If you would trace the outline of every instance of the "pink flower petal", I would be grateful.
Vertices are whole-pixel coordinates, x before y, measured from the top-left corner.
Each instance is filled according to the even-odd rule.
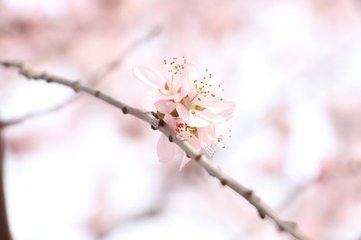
[[[164,135],[162,134],[158,142],[157,147],[157,151],[158,157],[160,162],[177,161],[180,161],[183,157],[184,153],[176,144],[169,142],[168,138]]]
[[[175,118],[168,114],[166,114],[163,119],[169,127],[175,131],[177,122],[176,118]]]
[[[189,159],[185,154],[182,159],[182,160],[179,170],[181,171],[187,163],[191,161],[190,157]]]
[[[176,99],[179,101],[185,97],[189,94],[191,90],[191,86],[189,80],[188,71],[186,68],[179,77],[178,81],[179,81],[180,85],[179,83],[180,92],[177,97],[180,99]]]
[[[171,101],[167,100],[159,100],[153,104],[155,105],[155,106],[157,110],[158,111],[162,113],[167,114],[171,113],[175,108],[175,103]]]
[[[190,144],[191,144],[194,149],[198,151],[201,150],[201,139],[194,136],[190,137],[188,137],[186,138]]]
[[[216,143],[217,139],[216,138],[216,130],[214,124],[211,125],[203,128],[199,128],[198,131],[198,133],[200,141],[201,147],[204,148],[211,145]]]

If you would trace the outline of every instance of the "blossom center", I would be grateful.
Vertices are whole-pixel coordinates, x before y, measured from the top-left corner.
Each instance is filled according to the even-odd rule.
[[[185,97],[180,101],[181,103],[187,110],[192,111],[192,114],[195,114],[195,111],[202,111],[206,109],[205,107],[195,104],[193,104],[193,100],[199,95],[197,93],[194,97],[190,98],[188,94],[186,97]]]

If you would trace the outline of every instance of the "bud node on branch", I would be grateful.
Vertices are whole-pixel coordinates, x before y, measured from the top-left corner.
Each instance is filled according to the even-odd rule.
[[[264,211],[260,209],[258,209],[258,212],[259,216],[261,219],[265,219],[266,215]],[[280,225],[279,226],[280,228]]]
[[[166,125],[166,124],[163,119],[159,119],[158,126],[163,127]]]
[[[245,197],[248,199],[252,197],[253,193],[253,191],[251,190],[247,190],[245,193]]]
[[[78,93],[79,91],[79,89],[80,81],[74,81],[71,87],[73,88],[74,92]],[[52,82],[51,78],[48,77],[49,81]]]
[[[121,109],[123,113],[123,114],[127,114],[128,113],[128,109],[126,107],[122,107],[122,109]]]
[[[155,112],[151,112],[152,115],[157,119],[159,119],[159,117]]]
[[[227,180],[223,179],[220,179],[221,186],[222,185],[224,186],[227,185]]]

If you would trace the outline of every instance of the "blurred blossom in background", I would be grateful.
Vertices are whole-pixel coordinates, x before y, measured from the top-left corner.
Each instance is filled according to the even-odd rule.
[[[218,149],[213,158],[224,170],[245,185],[250,187],[283,216],[297,222],[301,230],[312,239],[341,240],[360,239],[361,232],[361,2],[354,0],[255,1],[249,0],[154,0],[150,1],[112,0],[52,0],[0,0],[0,58],[24,61],[31,68],[57,74],[72,79],[78,79],[136,107],[141,107],[141,99],[148,89],[131,74],[133,66],[145,66],[159,70],[165,58],[185,56],[200,68],[208,68],[225,88],[225,97],[236,103],[236,111],[229,125],[231,137],[225,137],[225,149]],[[192,162],[179,171],[179,162],[159,163],[156,153],[156,144],[160,133],[151,131],[148,125],[88,96],[75,97],[73,92],[59,85],[28,81],[18,76],[14,70],[0,68],[0,99],[1,121],[7,121],[33,113],[43,113],[20,123],[6,127],[3,133],[6,146],[5,183],[9,219],[14,239],[24,240],[51,239],[83,240],[94,239],[110,240],[121,239],[290,239],[289,235],[279,232],[270,221],[261,220],[253,206],[209,176]]]

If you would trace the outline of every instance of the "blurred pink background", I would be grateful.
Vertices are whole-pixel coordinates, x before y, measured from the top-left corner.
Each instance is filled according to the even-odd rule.
[[[73,1],[57,0],[1,0],[0,5],[0,58],[25,61],[33,69],[55,73],[71,79],[78,79],[138,108],[147,88],[132,75],[132,67],[143,65],[160,71],[164,57],[185,56],[201,69],[208,68],[224,86],[227,98],[237,103],[234,117],[229,123],[231,137],[225,141],[226,148],[217,150],[214,159],[223,169],[245,185],[252,188],[284,218],[296,221],[303,232],[312,239],[341,240],[355,240],[361,237],[361,2],[354,0],[253,1],[217,0],[154,0],[150,1],[112,0]],[[156,158],[156,144],[160,133],[152,131],[148,125],[88,96],[83,96],[55,111],[50,111],[5,129],[4,136],[6,145],[5,182],[9,219],[14,239],[18,240],[159,239],[292,239],[285,233],[279,233],[270,220],[261,220],[253,206],[209,176],[195,164],[188,164],[182,172],[178,171],[179,163],[160,164]],[[74,96],[73,92],[59,85],[24,80],[12,70],[0,68],[0,100],[1,120],[6,121],[62,105]],[[113,61],[122,61],[116,67],[101,75]],[[95,76],[103,76],[94,83]]]

